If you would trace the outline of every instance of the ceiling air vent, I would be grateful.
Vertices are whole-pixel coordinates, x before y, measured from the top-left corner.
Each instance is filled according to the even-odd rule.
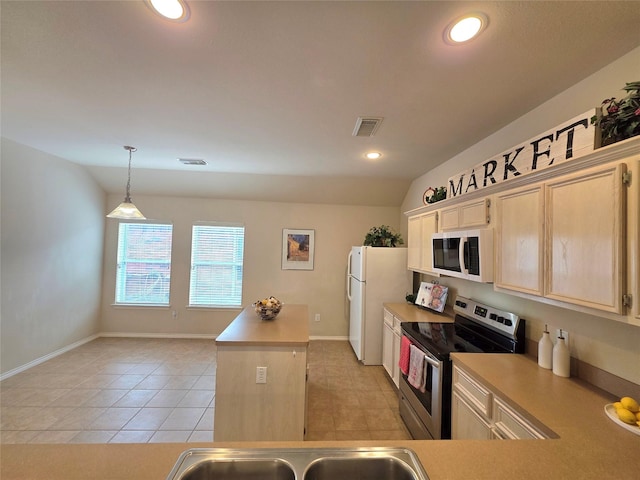
[[[352,135],[362,137],[370,137],[374,136],[378,129],[384,117],[358,117],[356,123],[354,130]]]
[[[182,164],[187,165],[205,165],[208,163],[207,162],[201,159],[194,159],[180,158],[178,159]]]

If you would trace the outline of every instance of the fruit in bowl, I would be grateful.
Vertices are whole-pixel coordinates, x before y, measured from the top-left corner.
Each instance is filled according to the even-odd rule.
[[[281,310],[282,304],[276,297],[270,296],[270,297],[260,300],[252,304],[256,312],[262,320],[271,320],[275,319],[278,314]]]

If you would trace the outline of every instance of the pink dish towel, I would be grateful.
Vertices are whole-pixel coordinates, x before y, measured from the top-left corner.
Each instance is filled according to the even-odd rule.
[[[408,375],[409,371],[410,349],[411,343],[408,337],[402,335],[401,341],[399,363],[399,367],[401,371],[404,375]]]
[[[407,379],[408,383],[418,390],[422,389],[424,385],[424,353],[418,348],[411,344],[410,349],[410,360],[409,371]]]

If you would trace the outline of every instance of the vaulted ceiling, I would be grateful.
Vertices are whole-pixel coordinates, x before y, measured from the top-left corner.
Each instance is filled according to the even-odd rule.
[[[87,167],[107,192],[123,191],[128,155],[122,145],[135,145],[132,186],[135,193],[399,206],[411,181],[640,45],[640,9],[637,2],[595,1],[456,2],[434,1],[189,1],[191,18],[185,23],[169,23],[153,13],[143,1],[1,1],[2,136]],[[448,46],[443,40],[443,30],[454,18],[471,11],[481,11],[489,17],[489,26],[476,41],[464,46]],[[352,136],[358,115],[385,117],[374,137]],[[207,166],[184,166],[177,158],[204,159]],[[371,149],[384,155],[374,162],[363,157]]]

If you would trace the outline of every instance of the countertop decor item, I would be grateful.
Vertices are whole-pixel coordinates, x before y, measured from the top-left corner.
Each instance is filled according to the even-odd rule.
[[[570,353],[561,330],[553,350],[552,370],[554,374],[563,377],[570,377]]]
[[[538,365],[543,368],[548,369],[552,369],[553,349],[553,342],[551,341],[549,332],[545,323],[545,328],[543,332],[542,336],[538,344]]]
[[[640,436],[640,426],[628,424],[619,419],[614,404],[610,403],[605,405],[604,409],[607,416],[615,423],[627,430]]]
[[[399,244],[404,244],[401,234],[394,231],[394,229],[386,225],[382,225],[378,227],[372,227],[366,235],[363,244],[364,246],[385,247],[395,247]]]
[[[272,320],[276,318],[280,311],[282,307],[282,303],[276,298],[270,295],[270,297],[260,300],[252,304],[255,310],[259,317],[263,320]]]
[[[594,115],[591,119],[591,123],[599,127],[602,135],[600,146],[605,146],[640,134],[640,81],[628,82],[623,89],[627,94],[624,98],[620,99],[613,97],[603,100],[600,108],[601,112],[599,115]]]

